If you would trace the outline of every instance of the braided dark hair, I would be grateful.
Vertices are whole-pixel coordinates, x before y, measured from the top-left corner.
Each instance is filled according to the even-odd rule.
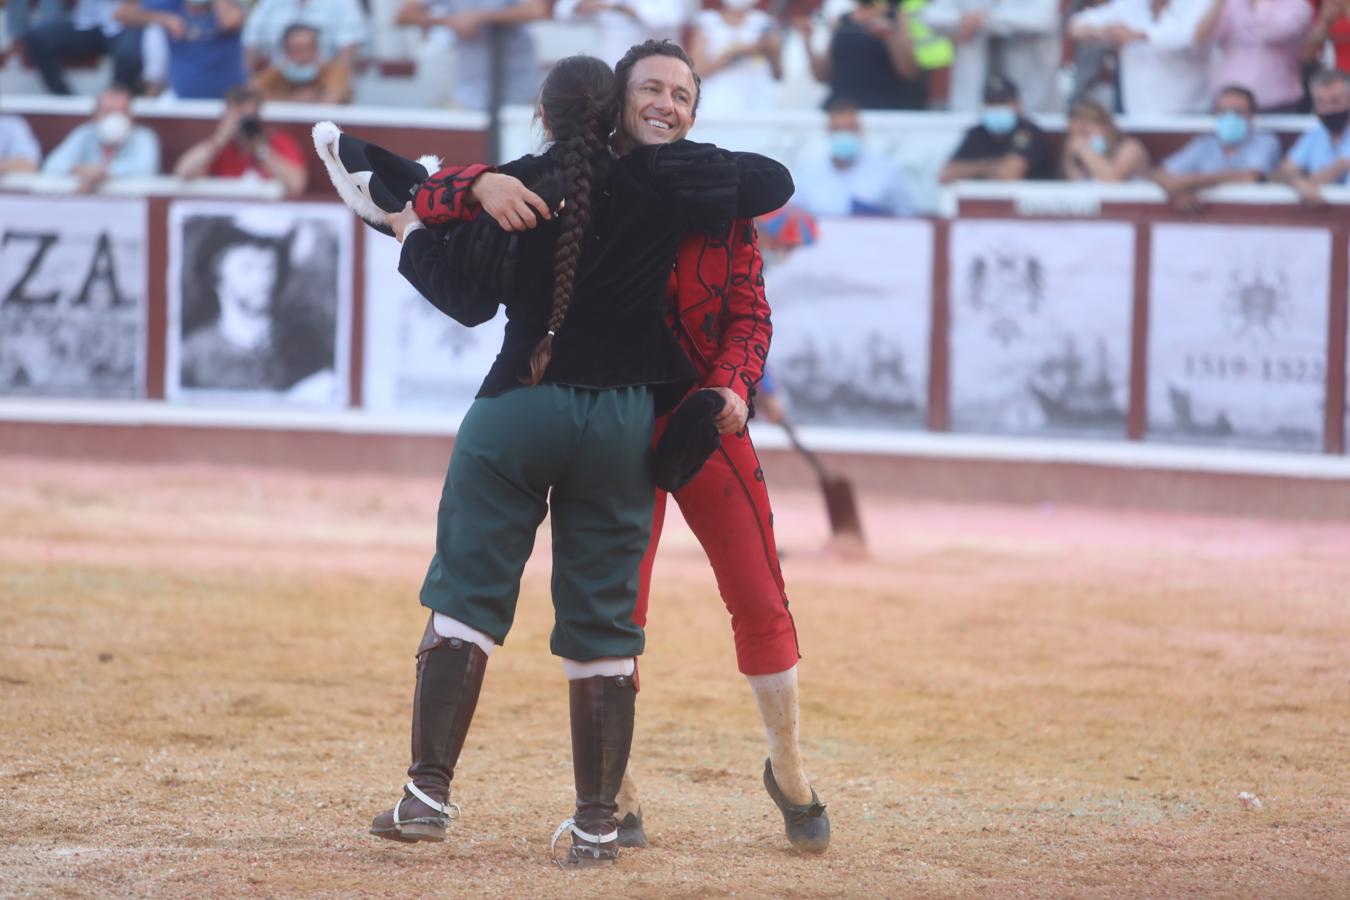
[[[617,115],[613,72],[606,63],[593,57],[577,55],[560,60],[550,72],[541,89],[540,109],[555,143],[555,150],[563,171],[565,201],[558,217],[560,228],[555,249],[553,302],[547,332],[538,343],[530,358],[530,376],[521,380],[527,384],[539,384],[551,359],[553,338],[562,326],[572,297],[582,243],[591,215],[591,193],[593,181],[602,176],[609,159],[607,140]]]

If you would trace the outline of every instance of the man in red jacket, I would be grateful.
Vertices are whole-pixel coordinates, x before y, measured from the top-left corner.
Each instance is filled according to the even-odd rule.
[[[762,267],[753,221],[743,218],[719,233],[689,233],[682,243],[670,281],[671,325],[700,375],[700,389],[716,390],[727,401],[717,420],[722,444],[691,482],[675,492],[675,501],[707,554],[731,618],[739,669],[747,676],[765,724],[770,756],[764,770],[764,785],[783,814],[788,838],[797,849],[819,852],[829,846],[829,819],[804,773],[798,739],[797,639],[778,559],[765,480],[746,426],[750,402],[762,374],[771,336],[770,310],[765,297]],[[670,142],[684,138],[695,120],[697,76],[692,97],[687,89],[693,65],[678,44],[651,41],[635,46],[616,67],[617,80],[624,88],[614,149],[621,154],[638,145]],[[475,217],[481,208],[507,230],[524,230],[549,217],[548,204],[515,179],[476,165],[441,170],[417,194],[413,208],[427,224]],[[634,622],[645,626],[653,563],[664,519],[667,495],[658,489],[651,541],[643,565]],[[621,846],[645,846],[640,807],[632,780],[626,775],[619,800]],[[665,422],[657,422],[658,439]]]

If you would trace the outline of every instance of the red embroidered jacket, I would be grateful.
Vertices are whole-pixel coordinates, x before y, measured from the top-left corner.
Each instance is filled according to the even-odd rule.
[[[748,402],[762,377],[772,334],[770,308],[765,297],[762,260],[752,219],[738,219],[720,233],[689,232],[682,240],[669,284],[670,324],[684,350],[697,369],[702,387],[728,387]],[[476,178],[493,167],[477,164],[443,169],[431,177],[414,197],[414,210],[427,225],[474,220],[481,211],[467,190]]]

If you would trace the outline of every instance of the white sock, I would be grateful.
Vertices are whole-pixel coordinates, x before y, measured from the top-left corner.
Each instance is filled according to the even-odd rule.
[[[635,671],[635,658],[630,657],[622,658],[602,658],[584,662],[567,659],[562,660],[564,672],[568,680],[578,680],[598,676],[612,677],[617,676],[632,676]]]
[[[758,705],[765,727],[774,778],[788,801],[798,805],[810,802],[811,788],[804,772],[799,743],[799,712],[797,670],[796,665],[784,671],[766,675],[747,676]]]
[[[433,628],[439,636],[447,638],[456,638],[476,644],[489,658],[496,644],[491,637],[458,620],[435,611],[433,619]]]

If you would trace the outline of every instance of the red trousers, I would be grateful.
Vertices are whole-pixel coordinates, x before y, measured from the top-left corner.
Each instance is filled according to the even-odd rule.
[[[738,433],[723,435],[720,449],[710,458],[696,477],[673,495],[687,523],[700,542],[713,569],[723,602],[730,614],[739,670],[746,675],[774,674],[791,668],[800,658],[794,622],[790,613],[772,528],[773,520],[765,480],[747,430]],[[633,620],[642,627],[646,624],[653,565],[664,521],[667,492],[657,490],[651,539],[641,566],[639,594]],[[665,422],[659,422],[657,438]]]

